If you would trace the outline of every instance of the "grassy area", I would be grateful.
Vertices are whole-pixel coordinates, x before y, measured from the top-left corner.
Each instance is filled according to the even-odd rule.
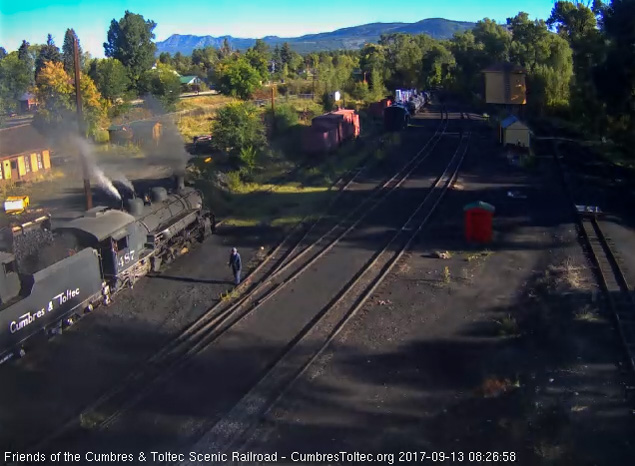
[[[137,145],[130,143],[126,145],[110,144],[95,145],[95,151],[100,163],[109,160],[117,161],[123,158],[131,158],[135,159],[144,158],[145,156],[142,149]]]
[[[177,104],[176,110],[179,111],[192,110],[202,108],[214,110],[230,103],[238,101],[235,98],[222,95],[207,95],[182,99]]]
[[[348,171],[360,165],[368,157],[368,164],[378,163],[391,147],[400,143],[400,136],[396,134],[387,138],[384,149],[377,149],[379,136],[371,135],[363,145],[353,142],[347,144],[336,153],[328,156],[311,166],[303,166],[298,169],[283,158],[279,157],[269,161],[261,172],[254,176],[254,180],[249,182],[240,182],[238,176],[229,175],[236,179],[231,184],[230,192],[224,195],[217,193],[212,197],[222,203],[223,215],[228,225],[243,226],[267,225],[284,228],[291,227],[306,217],[317,215],[335,194],[330,188],[335,181]],[[293,170],[293,181],[282,181],[281,177]]]
[[[210,133],[212,121],[210,115],[203,115],[201,116],[179,116],[176,121],[176,125],[185,142],[192,142],[194,136],[196,136]]]

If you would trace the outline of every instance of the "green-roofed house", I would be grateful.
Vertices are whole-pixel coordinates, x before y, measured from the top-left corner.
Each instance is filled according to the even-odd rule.
[[[201,79],[196,76],[180,76],[180,80],[183,91],[198,91],[200,88]]]

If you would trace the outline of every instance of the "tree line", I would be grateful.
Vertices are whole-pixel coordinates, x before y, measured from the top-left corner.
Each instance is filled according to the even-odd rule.
[[[81,54],[82,88],[86,88],[85,112],[92,127],[97,127],[107,116],[120,111],[131,98],[149,93],[158,97],[167,108],[173,107],[180,93],[180,81],[176,73],[199,76],[223,93],[243,99],[251,98],[266,82],[275,81],[281,93],[314,93],[322,97],[327,108],[330,104],[329,95],[336,90],[342,91],[346,99],[368,102],[380,99],[396,88],[407,87],[427,88],[441,86],[476,102],[483,101],[483,69],[496,62],[512,62],[527,69],[528,109],[535,116],[552,114],[573,119],[595,134],[629,141],[635,132],[635,5],[632,0],[590,1],[556,1],[547,20],[531,20],[523,11],[501,24],[486,18],[470,30],[455,34],[450,40],[436,40],[426,35],[383,34],[378,43],[365,45],[361,50],[333,51],[299,55],[287,43],[271,48],[261,39],[245,51],[233,50],[227,39],[219,49],[208,47],[194,50],[191,55],[160,53],[157,60],[153,21],[128,11],[119,21],[112,20],[104,46],[106,59],[93,59],[86,53]],[[25,40],[17,51],[8,53],[0,47],[0,113],[15,108],[17,98],[28,89],[34,90],[41,105],[41,116],[47,120],[54,119],[58,109],[69,110],[74,104],[72,96],[73,64],[72,44],[76,34],[70,28],[66,33],[61,52],[49,34],[46,44],[30,45]]]

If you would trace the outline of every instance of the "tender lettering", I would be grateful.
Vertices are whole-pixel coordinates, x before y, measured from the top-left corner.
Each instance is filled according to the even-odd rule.
[[[23,329],[48,313],[55,309],[54,302],[61,306],[80,295],[80,289],[77,288],[73,290],[67,290],[53,297],[53,299],[48,302],[48,304],[37,311],[29,311],[21,316],[15,321],[10,322],[9,327],[10,333],[13,334]]]
[[[54,296],[53,300],[59,300],[59,304],[61,305],[65,303],[71,299],[76,297],[78,296],[80,292],[79,288],[74,289],[76,290],[67,290],[55,296]]]

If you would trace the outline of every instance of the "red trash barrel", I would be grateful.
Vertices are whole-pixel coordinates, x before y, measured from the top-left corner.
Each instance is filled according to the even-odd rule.
[[[464,207],[465,217],[465,238],[467,242],[484,243],[488,243],[492,241],[493,231],[492,226],[495,209],[493,205],[481,201],[477,201],[469,204]]]

